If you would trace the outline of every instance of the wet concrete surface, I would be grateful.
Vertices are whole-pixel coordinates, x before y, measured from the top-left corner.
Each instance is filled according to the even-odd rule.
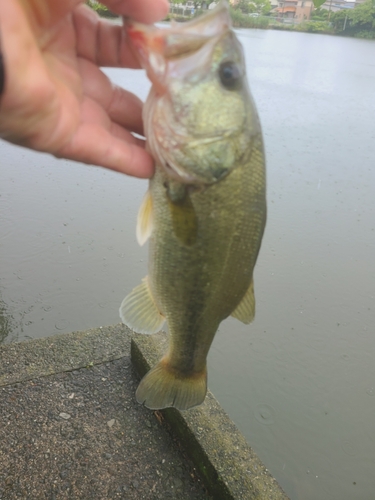
[[[65,336],[1,347],[1,356],[3,370],[9,355],[11,359],[19,351],[19,359],[28,359],[27,365],[18,367],[19,381],[6,382],[5,377],[1,377],[0,400],[0,499],[9,500],[18,498],[27,499],[182,499],[204,500],[210,498],[204,490],[192,463],[155,417],[154,413],[136,403],[134,394],[138,381],[131,367],[126,329],[122,329],[124,356],[120,353],[120,346],[108,353],[107,357],[119,357],[96,364],[91,361],[92,355],[88,349],[86,361],[82,356],[77,364],[74,357],[64,356],[75,369],[45,376],[34,377],[26,381],[32,352],[38,352],[38,343],[48,343],[68,347]],[[68,370],[64,368],[60,363],[59,370]],[[12,370],[8,363],[6,370]]]

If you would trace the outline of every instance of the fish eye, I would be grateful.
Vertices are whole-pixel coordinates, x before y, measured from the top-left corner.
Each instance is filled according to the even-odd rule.
[[[242,75],[239,68],[237,64],[231,61],[226,61],[220,64],[219,71],[219,77],[221,82],[224,87],[231,90],[236,89],[241,81]]]

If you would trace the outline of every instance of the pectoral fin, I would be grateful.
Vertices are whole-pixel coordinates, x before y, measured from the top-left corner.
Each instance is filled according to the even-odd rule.
[[[198,223],[197,215],[196,214],[188,192],[185,186],[175,183],[170,182],[168,189],[168,199],[172,222],[174,234],[184,245],[189,246],[193,245],[196,241],[197,237]]]
[[[245,324],[248,324],[253,321],[255,314],[255,299],[254,292],[253,279],[252,279],[249,287],[242,300],[235,310],[232,312],[231,316],[239,320]]]
[[[159,311],[153,299],[151,291],[149,287],[147,277],[146,277],[141,284],[136,287],[132,291],[123,301],[120,307],[120,316],[124,324],[136,332],[141,333],[150,334],[158,332],[161,328],[165,320],[164,316]]]
[[[137,218],[137,224],[136,233],[137,241],[141,247],[147,241],[151,234],[153,229],[153,212],[152,199],[149,189],[145,195],[139,210]]]

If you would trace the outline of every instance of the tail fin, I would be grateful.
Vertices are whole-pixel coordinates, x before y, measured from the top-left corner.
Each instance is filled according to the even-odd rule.
[[[174,407],[180,410],[185,410],[203,403],[207,390],[207,372],[205,368],[202,372],[192,374],[187,376],[170,367],[164,358],[159,363],[144,376],[140,383],[136,392],[137,401],[142,404],[151,409],[161,409],[169,407]]]

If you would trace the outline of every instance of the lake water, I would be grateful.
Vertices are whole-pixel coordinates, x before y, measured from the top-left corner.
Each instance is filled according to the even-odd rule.
[[[255,322],[248,327],[230,318],[222,324],[209,354],[209,387],[292,500],[369,500],[374,498],[375,479],[375,42],[311,34],[253,30],[238,30],[245,49],[249,79],[262,121],[268,162],[268,223],[255,274],[257,313]],[[141,281],[146,272],[147,249],[138,247],[135,238],[135,217],[147,183],[111,172],[53,158],[0,142],[0,335],[5,343],[117,323],[119,305],[124,296]],[[142,72],[109,69],[105,71],[117,83],[145,98],[150,87]]]

